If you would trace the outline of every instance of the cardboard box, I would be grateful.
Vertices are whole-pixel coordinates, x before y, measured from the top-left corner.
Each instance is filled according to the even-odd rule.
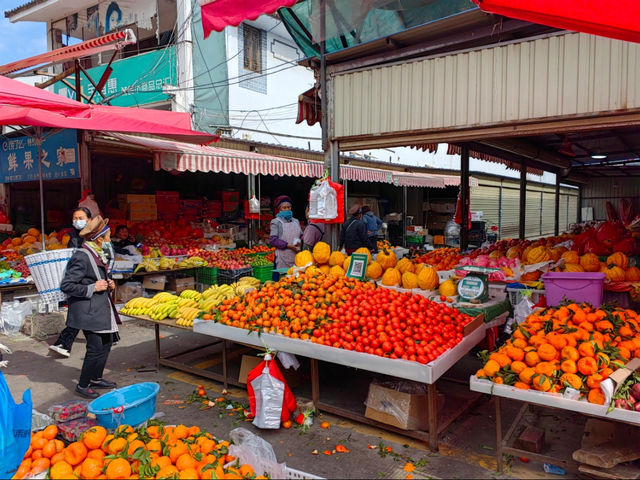
[[[180,205],[181,209],[188,208],[196,208],[200,209],[204,206],[202,200],[193,200],[181,199],[180,201]]]
[[[157,199],[158,198],[172,198],[179,199],[179,192],[177,191],[156,191],[155,195]]]
[[[140,282],[128,282],[121,285],[116,285],[115,296],[115,303],[122,304],[126,303],[130,300],[134,298],[143,296],[144,291],[143,288],[143,284]]]
[[[456,202],[430,202],[430,211],[441,214],[451,214],[455,213],[456,209]]]
[[[168,279],[167,286],[167,290],[172,291],[179,293],[185,290],[190,289],[195,289],[195,281],[194,277],[183,277],[179,278],[173,277]]]
[[[150,203],[155,204],[156,200],[156,195],[154,194],[149,195],[135,194],[119,194],[117,197],[119,204],[142,203]]]
[[[157,212],[129,212],[127,218],[129,220],[133,222],[146,221],[155,221],[158,217]]]
[[[128,204],[127,207],[127,211],[130,213],[157,213],[157,206],[155,202],[154,203]]]
[[[222,211],[225,212],[234,212],[238,210],[239,208],[239,202],[230,202],[224,201],[222,204]]]
[[[113,267],[113,271],[115,272],[126,273],[133,272],[135,267],[135,265],[132,261],[124,260],[115,260]]]
[[[239,201],[239,192],[237,191],[220,191],[218,192],[217,193],[217,197],[224,202],[233,202],[238,203]]]
[[[514,447],[523,450],[534,453],[541,453],[545,440],[545,430],[535,427],[527,426],[514,442]]]
[[[165,287],[167,280],[166,276],[157,274],[155,275],[149,275],[145,276],[142,284],[143,288],[153,290],[165,290]]]
[[[426,389],[424,393],[407,393],[375,383],[371,383],[369,389],[366,405],[365,417],[405,430],[424,430],[428,429],[428,403]],[[438,395],[438,406],[444,405],[444,396]]]
[[[238,382],[242,384],[246,384],[249,372],[259,364],[264,358],[250,355],[243,355],[242,358],[240,370],[238,377]],[[277,364],[285,380],[291,389],[300,385],[301,381],[301,374],[300,369],[296,370],[290,369],[288,370],[283,367],[280,362],[276,359]]]

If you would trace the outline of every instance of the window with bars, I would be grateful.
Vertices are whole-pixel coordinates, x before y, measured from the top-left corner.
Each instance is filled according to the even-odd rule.
[[[245,24],[243,27],[244,69],[261,74],[262,72],[262,36],[260,30],[254,27]]]

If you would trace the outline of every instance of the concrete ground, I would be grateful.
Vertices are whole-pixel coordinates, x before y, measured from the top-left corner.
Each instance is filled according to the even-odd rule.
[[[121,342],[112,350],[104,377],[117,382],[119,386],[146,381],[158,382],[161,386],[156,410],[165,414],[162,420],[170,424],[197,425],[210,431],[220,438],[227,438],[230,431],[240,425],[258,434],[272,444],[280,462],[286,462],[289,467],[326,478],[405,478],[409,475],[403,468],[410,460],[416,467],[412,474],[414,478],[550,478],[542,469],[542,465],[511,459],[503,475],[496,475],[494,404],[487,396],[481,397],[474,407],[452,424],[440,437],[440,453],[432,453],[422,442],[359,423],[320,413],[311,428],[304,435],[299,429],[261,430],[238,418],[236,414],[216,407],[201,411],[200,405],[182,403],[198,384],[205,385],[210,397],[222,395],[223,385],[168,368],[156,370],[153,327],[143,321],[126,321],[121,327]],[[0,341],[12,349],[14,354],[5,356],[10,365],[3,371],[13,395],[18,402],[24,390],[31,387],[35,410],[46,413],[48,406],[79,397],[73,393],[84,353],[84,339],[81,334],[74,345],[71,357],[66,359],[49,352],[48,347],[56,338],[41,343],[26,336],[10,337],[0,336]],[[163,354],[185,350],[204,343],[211,339],[186,331],[161,326]],[[219,366],[215,357],[204,350],[185,357],[185,361],[206,368]],[[350,389],[335,388],[333,375],[323,375],[321,390],[326,389],[328,396],[339,395],[344,398],[350,397]],[[461,378],[478,368],[476,360],[469,356],[452,374]],[[505,430],[516,414],[519,404],[503,402],[503,422]],[[248,404],[246,390],[230,387],[226,398]],[[309,403],[308,388],[304,383],[294,391],[299,405]],[[334,449],[337,444],[344,444],[351,452],[323,455],[322,451]],[[446,394],[448,381],[438,385],[440,391]],[[329,421],[330,429],[320,429],[321,421]],[[381,447],[391,447],[391,453],[383,454]],[[362,372],[350,370],[353,380]],[[353,396],[362,395],[354,390]],[[319,455],[311,454],[318,449]]]

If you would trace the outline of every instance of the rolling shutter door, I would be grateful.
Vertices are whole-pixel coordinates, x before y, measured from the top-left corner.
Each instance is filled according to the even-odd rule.
[[[471,211],[483,211],[483,220],[486,224],[487,231],[491,225],[499,226],[499,187],[482,185],[471,189]]]
[[[542,210],[542,230],[541,235],[545,236],[549,236],[554,234],[555,217],[555,193],[546,193],[546,191],[543,195]],[[560,229],[562,232],[562,225],[560,225]]]
[[[568,211],[567,207],[568,201],[568,195],[564,194],[560,194],[559,218],[559,228],[560,232],[566,232],[568,229]]]
[[[577,222],[577,214],[578,198],[574,195],[570,195],[568,198],[568,226]]]
[[[540,192],[536,190],[527,190],[526,201],[525,237],[528,238],[540,236],[540,224],[541,202]]]
[[[503,187],[502,194],[502,221],[500,235],[500,239],[511,238],[518,238],[519,220],[519,190],[506,188]]]

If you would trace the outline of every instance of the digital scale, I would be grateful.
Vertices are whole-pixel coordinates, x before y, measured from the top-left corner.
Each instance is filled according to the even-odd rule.
[[[455,269],[470,272],[458,282],[457,287],[459,298],[459,302],[478,303],[483,303],[489,300],[489,286],[488,275],[493,272],[499,271],[501,269],[473,266],[462,266]]]

